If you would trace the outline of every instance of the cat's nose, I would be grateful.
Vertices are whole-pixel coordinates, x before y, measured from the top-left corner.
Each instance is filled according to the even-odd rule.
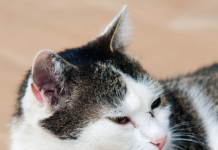
[[[154,145],[156,145],[159,149],[160,150],[162,149],[167,139],[167,136],[163,136],[165,137],[157,138],[155,139],[150,142],[151,143]]]

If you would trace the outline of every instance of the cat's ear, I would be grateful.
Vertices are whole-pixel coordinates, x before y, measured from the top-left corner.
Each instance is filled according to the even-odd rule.
[[[131,25],[131,22],[127,16],[127,5],[125,5],[121,11],[112,21],[106,28],[103,33],[102,33],[100,37],[102,37],[109,45],[110,49],[112,52],[117,49],[122,49],[126,47],[129,43],[131,40],[130,36],[132,32],[131,32],[133,28]]]
[[[72,66],[69,64],[58,55],[54,52],[50,50],[41,50],[37,55],[34,60],[32,67],[32,79],[33,83],[31,85],[32,91],[38,101],[43,104],[48,104],[48,103],[53,107],[54,107],[59,104],[58,103],[58,94],[61,94],[61,92],[65,78],[65,74]]]

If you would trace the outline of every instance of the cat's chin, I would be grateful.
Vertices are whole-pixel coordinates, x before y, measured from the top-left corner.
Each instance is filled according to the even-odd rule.
[[[151,147],[149,150],[161,150],[163,149],[158,147],[158,146],[151,144],[150,148]]]
[[[163,150],[163,149],[158,147],[158,146],[151,143],[147,143],[146,145],[139,147],[135,149],[131,149],[134,150]]]

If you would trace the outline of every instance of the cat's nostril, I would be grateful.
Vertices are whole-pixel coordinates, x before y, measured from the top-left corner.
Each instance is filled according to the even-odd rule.
[[[160,138],[158,138],[156,139],[151,141],[150,143],[157,146],[159,149],[160,150],[162,149],[167,139],[167,136],[164,137]]]

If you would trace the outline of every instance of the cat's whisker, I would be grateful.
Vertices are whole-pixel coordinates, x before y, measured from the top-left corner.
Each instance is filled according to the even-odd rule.
[[[190,125],[190,126],[186,128],[182,127],[182,129],[176,129],[176,128],[172,130],[170,130],[172,134],[173,133],[180,133],[178,132],[183,133],[187,133],[183,131],[185,131],[190,132],[188,131],[192,130],[193,126]]]
[[[190,127],[189,128],[181,129],[175,129],[171,130],[171,133],[177,133],[179,131],[189,131]]]
[[[173,72],[179,68],[176,68],[164,74],[159,78],[155,81],[158,81],[159,82],[162,78]]]
[[[186,150],[181,147],[177,145],[173,144],[171,145],[174,147],[176,147],[182,150]]]
[[[189,125],[194,122],[183,122],[178,124],[177,124],[171,127],[170,130],[171,131],[176,128],[182,126],[187,125]]]
[[[175,135],[182,134],[187,135],[191,135],[197,136],[201,137],[197,134],[196,134],[188,132],[172,132],[174,136]]]
[[[182,137],[180,136],[185,137],[189,137],[193,138],[197,140],[199,140],[201,137],[198,136],[197,138],[196,135],[193,135],[189,134],[191,135],[187,134],[173,134],[172,137]]]
[[[192,139],[178,138],[174,138],[171,140],[176,141],[186,141],[195,143],[205,147],[207,149],[208,149],[207,145],[203,142],[194,140]]]

